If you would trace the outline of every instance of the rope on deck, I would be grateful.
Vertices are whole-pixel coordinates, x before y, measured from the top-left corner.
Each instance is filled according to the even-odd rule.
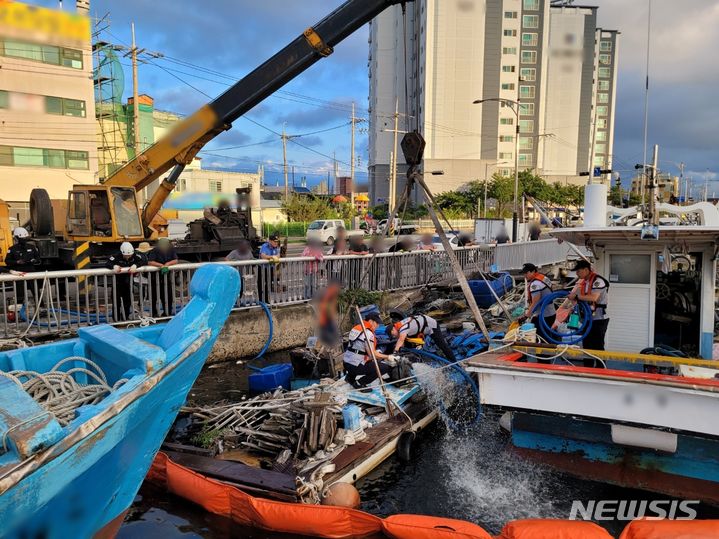
[[[75,417],[75,411],[83,405],[96,404],[125,383],[127,379],[121,379],[111,386],[103,370],[94,362],[89,359],[77,355],[60,360],[49,372],[40,373],[35,371],[19,370],[6,372],[0,371],[0,376],[11,380],[27,393],[41,406],[53,415],[63,427],[69,424]],[[78,374],[86,375],[91,382],[87,384],[81,384],[75,379]],[[59,369],[68,362],[77,362],[86,366],[74,366],[64,371]]]

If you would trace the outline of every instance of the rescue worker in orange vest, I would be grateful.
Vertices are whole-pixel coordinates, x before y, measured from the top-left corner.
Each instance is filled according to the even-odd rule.
[[[379,352],[376,348],[376,340],[375,331],[382,322],[378,314],[368,314],[364,320],[364,331],[361,324],[354,326],[349,334],[349,342],[348,347],[343,356],[343,363],[346,373],[345,380],[356,388],[366,387],[378,378],[377,369],[372,357],[372,352],[377,360],[377,364],[382,375],[388,374],[396,361],[394,356]]]
[[[527,286],[527,308],[523,316],[531,321],[537,329],[539,335],[548,340],[546,334],[539,322],[540,315],[538,305],[543,299],[552,293],[552,286],[551,279],[539,272],[537,266],[531,263],[525,263],[522,268],[522,272],[526,280]],[[553,304],[548,304],[544,310],[543,314],[547,327],[552,327],[556,316],[556,310]]]
[[[569,295],[569,299],[583,301],[589,303],[592,309],[592,326],[587,336],[582,342],[583,348],[590,350],[605,350],[605,337],[609,321],[606,311],[607,307],[609,283],[606,279],[594,272],[590,263],[585,260],[579,260],[573,268],[580,280]],[[594,358],[584,359],[585,366],[603,367],[602,362],[597,362]]]
[[[452,361],[456,361],[454,354],[448,344],[437,321],[433,318],[427,315],[415,315],[406,318],[399,322],[387,327],[387,333],[398,340],[395,346],[395,353],[399,352],[403,346],[407,338],[423,338],[430,335],[435,342],[446,358]]]

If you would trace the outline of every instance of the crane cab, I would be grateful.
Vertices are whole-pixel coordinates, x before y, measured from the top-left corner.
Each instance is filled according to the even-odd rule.
[[[70,241],[109,243],[128,241],[132,242],[144,240],[144,232],[135,188],[130,187],[108,186],[101,185],[76,186],[69,192],[67,207],[66,232],[66,239]]]

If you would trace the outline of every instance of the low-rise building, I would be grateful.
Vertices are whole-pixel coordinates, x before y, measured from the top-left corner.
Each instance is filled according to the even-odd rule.
[[[87,184],[96,182],[98,165],[92,73],[91,27],[87,1],[77,0],[75,13],[32,6],[17,2],[4,2],[0,11],[0,126],[0,169],[1,197],[19,208],[26,206],[32,188],[45,188],[53,199],[66,199],[73,184]]]

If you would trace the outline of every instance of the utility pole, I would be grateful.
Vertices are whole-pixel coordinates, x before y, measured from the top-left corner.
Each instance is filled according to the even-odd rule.
[[[595,113],[592,126],[592,136],[590,148],[589,166],[588,169],[589,173],[589,177],[588,184],[593,184],[594,168],[594,159],[596,139],[596,111]]]
[[[287,142],[288,136],[286,135],[284,125],[283,126],[283,130],[281,136],[283,148],[283,167],[284,177],[285,195],[285,199],[288,200],[289,198],[288,169],[287,158]]]
[[[679,167],[680,171],[679,186],[679,193],[681,194],[683,180],[685,178],[683,177],[685,164],[682,162],[680,162]],[[688,201],[688,194],[685,189],[684,203],[686,204]]]
[[[657,195],[657,178],[658,156],[659,146],[655,144],[654,147],[653,158],[653,162],[649,170],[648,180],[649,210],[649,220],[652,225],[659,225],[659,216],[656,209]],[[648,173],[645,169],[645,175]]]
[[[394,207],[395,200],[394,197],[395,192],[396,172],[395,152],[390,150],[390,160],[389,167],[390,165],[389,181],[387,202],[388,204],[388,211],[391,212]]]
[[[338,170],[338,163],[336,157],[336,152],[333,152],[333,159],[334,179],[331,191],[329,188],[329,183],[328,186],[328,192],[332,192],[333,193],[337,192],[337,182],[339,173]]]
[[[394,123],[393,136],[394,136],[391,169],[390,189],[389,198],[389,208],[390,212],[394,208],[396,195],[397,183],[397,156],[398,134],[399,106],[398,98],[396,98],[396,103],[394,117]]]
[[[134,21],[131,25],[132,42],[131,55],[132,67],[133,89],[133,112],[134,148],[135,156],[137,156],[141,153],[140,142],[139,102],[138,79],[138,50],[136,45]]]
[[[487,217],[487,206],[488,184],[488,174],[489,160],[485,164],[484,190],[483,209],[483,218],[486,219]],[[479,217],[479,210],[478,215]]]
[[[707,167],[705,175],[704,190],[704,202],[708,201],[708,188],[709,174],[709,170]]]
[[[351,194],[350,192],[352,205],[354,205],[355,177],[355,126],[357,119],[355,116],[355,105],[353,101],[352,106],[351,129],[351,154],[350,167]]]
[[[400,118],[398,98],[396,100],[396,104],[394,116],[394,129],[383,129],[382,132],[389,132],[393,133],[393,151],[390,152],[390,170],[388,196],[388,207],[390,212],[396,206],[397,190],[397,168],[399,151],[398,153],[398,134],[405,134],[408,132],[399,129],[399,116]]]

